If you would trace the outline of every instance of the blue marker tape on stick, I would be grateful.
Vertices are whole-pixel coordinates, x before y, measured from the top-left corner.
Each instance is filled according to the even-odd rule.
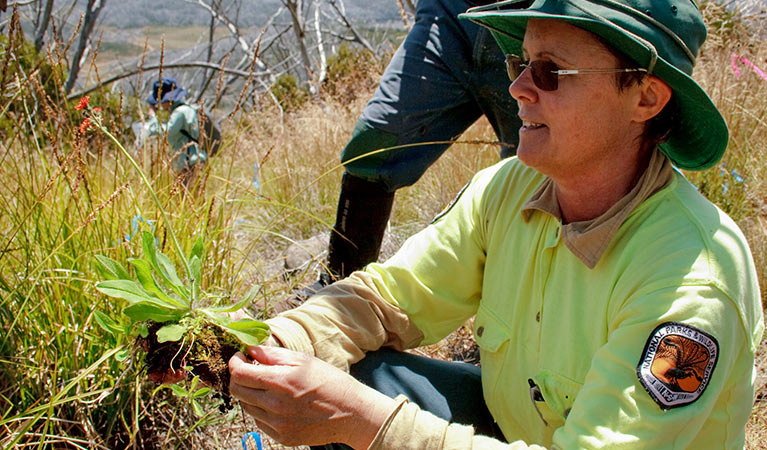
[[[261,438],[259,433],[255,432],[249,432],[242,436],[242,444],[243,450],[250,450],[254,449],[259,450],[263,450]]]

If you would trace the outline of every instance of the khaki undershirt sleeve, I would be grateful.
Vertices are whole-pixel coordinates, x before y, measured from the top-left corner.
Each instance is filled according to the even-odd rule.
[[[370,275],[356,271],[352,276],[325,288],[301,306],[267,321],[275,338],[286,348],[311,354],[347,371],[349,366],[361,359],[366,352],[386,346],[401,350],[417,346],[423,338],[422,334],[402,311],[383,300],[376,290]],[[537,446],[528,446],[521,441],[509,444],[486,436],[475,435],[473,427],[459,424],[452,424],[423,410],[400,394],[397,398],[398,404],[380,430],[369,448],[373,450],[432,450],[485,449],[491,450],[544,449]]]
[[[524,449],[541,450],[546,448],[535,445],[528,445],[521,441],[505,443],[490,437],[479,435],[475,435],[473,427],[459,424],[451,424],[446,421],[420,409],[416,404],[408,402],[404,396],[400,394],[397,398],[397,406],[382,427],[371,444],[368,450],[499,450],[520,450]]]
[[[356,272],[349,277],[323,289],[301,306],[266,321],[270,327],[273,335],[285,348],[313,355],[347,372],[350,366],[364,357],[365,352],[376,350],[384,346],[400,350],[416,347],[423,340],[423,335],[403,312],[383,299],[378,293],[370,275],[363,272]]]

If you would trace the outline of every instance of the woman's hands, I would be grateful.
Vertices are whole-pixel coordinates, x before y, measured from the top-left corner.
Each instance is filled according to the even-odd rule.
[[[249,361],[242,353],[238,353],[228,362],[231,378],[230,390],[233,396],[241,401],[242,409],[254,417],[261,429],[283,445],[320,445],[330,443],[345,443],[357,449],[366,449],[395,406],[394,400],[362,384],[346,373],[316,358],[286,349],[262,346],[248,348],[253,361]]]

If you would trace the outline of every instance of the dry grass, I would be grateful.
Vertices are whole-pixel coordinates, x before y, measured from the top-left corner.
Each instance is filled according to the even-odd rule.
[[[92,324],[92,310],[113,307],[93,292],[92,255],[102,253],[123,260],[136,253],[131,220],[143,216],[158,225],[157,214],[130,169],[114,158],[112,148],[101,135],[73,136],[80,116],[69,117],[67,108],[49,100],[43,116],[30,117],[11,91],[6,100],[2,173],[6,175],[1,191],[7,207],[2,215],[7,231],[4,242],[0,313],[3,318],[3,375],[0,379],[1,405],[13,416],[61,394],[61,382],[76,377],[90,377],[72,389],[77,396],[70,404],[53,407],[28,433],[29,442],[37,442],[39,431],[74,441],[85,435],[91,445],[118,431],[130,433],[131,444],[140,449],[142,437],[159,435],[182,448],[238,448],[242,434],[255,426],[249,418],[207,417],[221,423],[197,428],[187,405],[160,393],[149,395],[138,368],[125,368],[111,358],[105,365],[88,366],[116,343]],[[204,196],[190,197],[178,194],[179,186],[169,178],[166,158],[144,152],[142,162],[170,211],[171,222],[185,238],[204,233],[208,250],[203,283],[212,291],[224,291],[239,299],[255,284],[262,288],[262,298],[277,301],[295,286],[311,283],[317,274],[310,270],[288,277],[283,273],[284,250],[294,241],[328,231],[334,220],[341,171],[337,159],[377,81],[369,67],[345,86],[335,86],[342,97],[328,97],[284,115],[266,98],[259,109],[227,125],[224,151],[212,161],[202,179]],[[767,83],[743,65],[738,79],[731,67],[731,54],[738,53],[766,68],[767,46],[707,2],[705,13],[721,22],[721,28],[713,29],[695,73],[723,112],[731,128],[731,143],[722,165],[704,172],[687,174],[700,190],[737,220],[747,237],[754,255],[763,294],[767,292],[767,172]],[[498,148],[481,142],[496,139],[486,121],[479,121],[460,140],[477,142],[456,144],[413,186],[398,191],[381,259],[390,256],[408,236],[425,226],[454,196],[476,171],[497,161]],[[471,352],[471,334],[468,325],[443,342],[420,350],[439,359]],[[767,399],[756,403],[748,427],[748,449],[767,449]],[[767,394],[767,341],[763,341],[759,355],[757,384],[762,398]],[[42,98],[29,90],[35,85],[21,82],[22,99]],[[111,395],[106,401],[89,400],[101,387]],[[258,165],[259,190],[254,185],[254,165]]]

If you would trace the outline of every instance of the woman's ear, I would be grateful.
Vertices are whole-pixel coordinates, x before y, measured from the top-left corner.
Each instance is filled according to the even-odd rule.
[[[669,85],[654,75],[647,75],[638,86],[639,90],[639,97],[634,116],[634,120],[638,122],[646,122],[660,113],[669,101],[672,95],[672,90]]]

